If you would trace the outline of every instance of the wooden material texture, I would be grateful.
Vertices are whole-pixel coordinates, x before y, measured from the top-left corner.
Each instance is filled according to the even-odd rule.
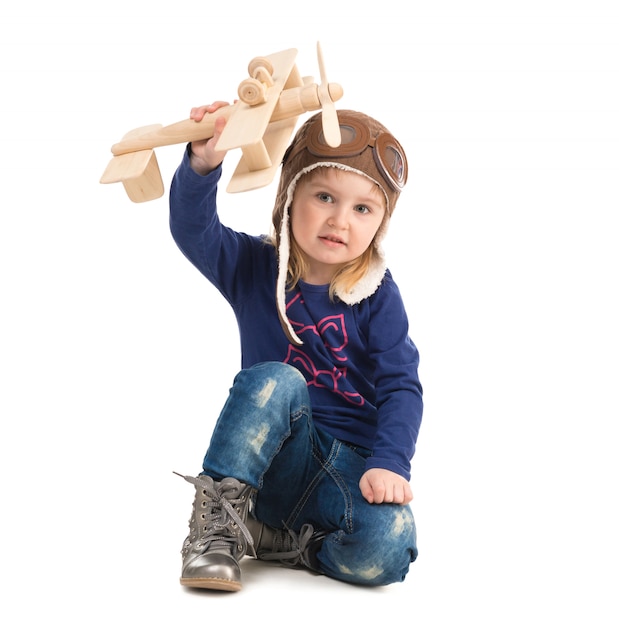
[[[113,157],[101,178],[100,183],[122,182],[130,199],[135,202],[145,202],[163,195],[163,184],[154,151],[158,147],[206,139],[213,136],[215,120],[225,116],[227,123],[218,142],[218,148],[227,151],[237,148],[242,149],[242,156],[227,188],[232,193],[246,191],[267,185],[273,180],[300,115],[305,112],[320,109],[322,103],[330,106],[344,94],[342,88],[336,83],[317,85],[310,77],[302,78],[295,64],[297,49],[289,49],[263,57],[255,57],[248,66],[251,81],[258,81],[257,94],[248,93],[247,101],[240,100],[205,116],[200,122],[188,119],[164,127],[160,124],[147,126],[130,131],[111,149]],[[319,50],[320,75],[324,76],[324,67]],[[248,79],[243,79],[240,86],[247,85]]]

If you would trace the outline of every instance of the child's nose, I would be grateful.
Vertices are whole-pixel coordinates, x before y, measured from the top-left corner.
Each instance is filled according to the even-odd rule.
[[[346,210],[342,208],[338,208],[333,211],[328,221],[328,226],[339,229],[345,229],[348,224],[347,218],[347,214]]]

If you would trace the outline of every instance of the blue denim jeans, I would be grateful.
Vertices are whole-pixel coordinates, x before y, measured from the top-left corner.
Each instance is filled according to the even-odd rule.
[[[216,424],[203,465],[204,473],[218,480],[231,476],[257,489],[255,514],[258,519],[275,528],[290,528],[297,531],[307,522],[317,529],[329,531],[317,556],[321,572],[336,579],[363,585],[384,585],[403,580],[417,555],[415,522],[409,505],[370,504],[362,496],[358,485],[369,451],[347,445],[314,426],[305,378],[295,367],[277,362],[265,362],[241,371],[236,377],[229,396]]]

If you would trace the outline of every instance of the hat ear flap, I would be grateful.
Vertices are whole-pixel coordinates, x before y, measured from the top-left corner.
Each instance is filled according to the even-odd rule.
[[[290,342],[297,345],[304,344],[296,334],[286,314],[286,287],[290,254],[290,213],[289,208],[292,204],[292,200],[296,183],[296,179],[288,186],[287,196],[284,205],[280,228],[278,235],[279,247],[277,251],[278,263],[278,273],[276,287],[276,302],[279,319],[283,329]]]

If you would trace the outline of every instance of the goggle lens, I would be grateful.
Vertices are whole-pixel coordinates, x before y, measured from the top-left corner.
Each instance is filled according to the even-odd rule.
[[[395,186],[397,190],[401,190],[406,182],[407,176],[407,164],[402,150],[399,144],[392,135],[382,133],[376,140],[374,148],[374,155],[379,158],[378,164],[382,171]]]

